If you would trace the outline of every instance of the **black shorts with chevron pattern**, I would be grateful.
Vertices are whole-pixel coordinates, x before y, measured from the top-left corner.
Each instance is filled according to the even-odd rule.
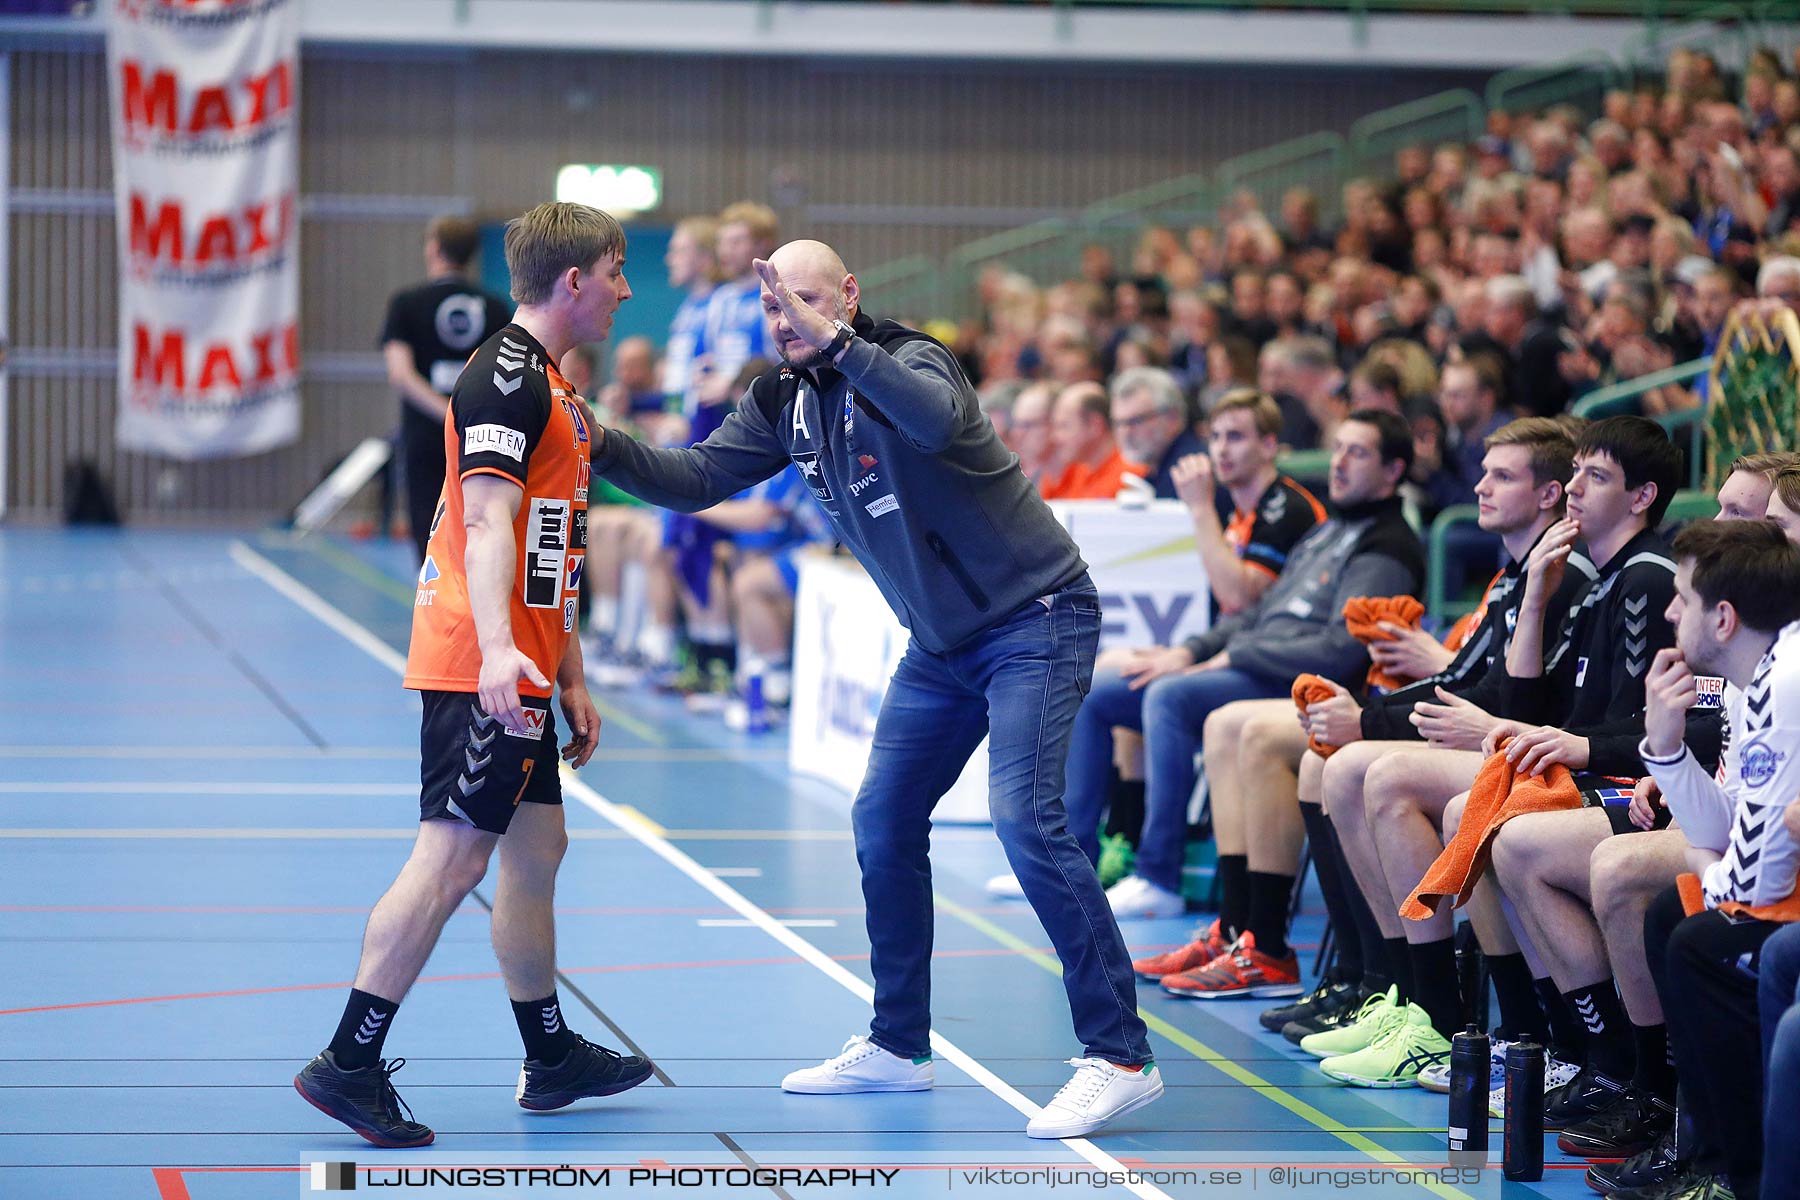
[[[519,803],[562,804],[555,721],[548,699],[521,696],[528,733],[513,733],[482,712],[474,695],[469,693],[422,691],[423,711],[421,730],[421,820],[442,819],[459,820],[491,833],[504,834]]]

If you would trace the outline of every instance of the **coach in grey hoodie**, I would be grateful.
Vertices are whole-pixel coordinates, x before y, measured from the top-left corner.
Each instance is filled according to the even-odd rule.
[[[1091,679],[1099,626],[1099,601],[1077,548],[1000,442],[951,353],[921,332],[861,315],[856,281],[829,246],[795,241],[758,263],[765,315],[784,364],[755,380],[735,412],[705,441],[690,449],[651,450],[609,429],[594,450],[594,470],[620,488],[653,503],[688,511],[709,507],[795,463],[837,529],[913,636],[883,699],[868,769],[852,810],[875,983],[874,1021],[836,1057],[786,1077],[784,1089],[807,1093],[918,1090],[932,1086],[929,1002],[933,909],[928,858],[930,813],[985,735],[990,739],[990,810],[1009,862],[1059,954],[1076,1031],[1086,1048],[1075,1077],[1026,1128],[1035,1137],[1078,1137],[1155,1098],[1163,1091],[1135,1000],[1130,961],[1092,866],[1067,828],[1062,786],[1070,728]]]

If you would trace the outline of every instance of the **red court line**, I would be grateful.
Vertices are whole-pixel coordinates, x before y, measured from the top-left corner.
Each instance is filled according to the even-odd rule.
[[[153,1169],[153,1177],[157,1187],[160,1200],[191,1200],[183,1175],[184,1168],[171,1168],[159,1167]]]
[[[17,1008],[0,1010],[1,1016],[76,1010],[127,1005],[279,994],[318,990],[344,989],[352,986],[352,981],[333,982],[114,999]],[[713,969],[750,966],[799,964],[805,961],[796,955],[745,959],[652,963],[560,968],[566,974],[619,973],[679,969]],[[936,951],[933,958],[998,957],[1050,953],[1051,949],[1016,950],[1008,948],[981,948],[966,950]],[[500,972],[491,972],[420,977],[416,983],[459,982],[499,979]],[[868,954],[832,955],[838,962],[866,961]]]

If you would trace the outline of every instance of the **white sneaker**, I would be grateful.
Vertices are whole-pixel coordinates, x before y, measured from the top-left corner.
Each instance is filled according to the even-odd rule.
[[[1161,887],[1136,874],[1124,878],[1106,892],[1108,902],[1116,919],[1142,919],[1178,916],[1185,912],[1185,902],[1182,896]]]
[[[932,1059],[910,1060],[896,1056],[878,1047],[865,1035],[857,1035],[848,1040],[839,1054],[815,1067],[805,1068],[789,1073],[781,1083],[785,1092],[805,1094],[836,1094],[930,1090],[935,1084]]]
[[[1451,1064],[1447,1061],[1425,1067],[1420,1071],[1415,1080],[1416,1085],[1426,1091],[1446,1095],[1450,1089]]]
[[[1036,1138],[1068,1138],[1084,1136],[1101,1128],[1116,1118],[1145,1106],[1163,1095],[1164,1085],[1155,1063],[1146,1064],[1140,1071],[1128,1071],[1100,1058],[1077,1058],[1066,1061],[1077,1068],[1074,1076],[1027,1126],[1027,1135]]]
[[[1580,1073],[1580,1064],[1569,1063],[1553,1056],[1547,1056],[1545,1061],[1544,1092],[1547,1097],[1551,1092],[1567,1083]],[[1494,1068],[1500,1082],[1491,1088],[1489,1095],[1489,1112],[1492,1117],[1503,1118],[1505,1109],[1504,1066],[1503,1056],[1497,1055]]]
[[[986,887],[987,894],[994,899],[1024,899],[1023,889],[1015,875],[1009,873],[995,876],[988,880]]]

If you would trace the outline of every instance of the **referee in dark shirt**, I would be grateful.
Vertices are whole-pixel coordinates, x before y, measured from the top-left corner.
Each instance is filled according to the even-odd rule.
[[[479,243],[479,226],[464,217],[439,217],[429,224],[423,253],[428,281],[396,293],[390,300],[381,338],[387,377],[401,397],[401,450],[412,536],[418,560],[422,562],[445,477],[444,422],[449,393],[470,354],[510,319],[511,301],[475,287],[465,275]]]

